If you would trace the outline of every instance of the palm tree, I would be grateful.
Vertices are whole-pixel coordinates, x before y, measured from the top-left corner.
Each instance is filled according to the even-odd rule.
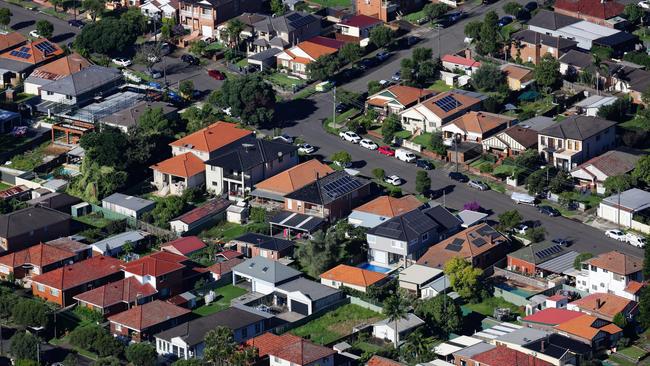
[[[396,294],[388,298],[385,302],[384,306],[383,313],[388,316],[388,321],[393,322],[395,335],[394,344],[395,349],[397,349],[399,341],[398,321],[404,319],[408,319],[408,305],[399,293]]]
[[[240,37],[240,33],[244,30],[244,23],[238,19],[234,19],[229,21],[226,28],[228,35],[228,39],[230,47],[236,46],[238,50]]]
[[[431,350],[432,346],[432,342],[431,338],[425,336],[423,328],[419,328],[408,335],[406,344],[405,345],[404,353],[412,357],[406,358],[412,363],[417,363],[425,361],[429,357]]]
[[[603,76],[607,79],[610,71],[608,65],[604,63],[598,54],[593,54],[593,58],[592,65],[596,73],[595,82],[596,89],[598,94],[601,92],[599,87],[600,83],[600,77]]]
[[[231,358],[236,346],[233,336],[232,330],[223,326],[219,326],[214,329],[209,331],[204,338],[205,349],[204,350],[204,359],[213,365],[225,365]]]

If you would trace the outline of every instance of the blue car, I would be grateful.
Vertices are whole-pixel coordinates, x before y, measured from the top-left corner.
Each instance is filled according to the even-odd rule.
[[[510,16],[504,16],[498,21],[498,25],[499,27],[503,27],[513,22],[513,18]]]

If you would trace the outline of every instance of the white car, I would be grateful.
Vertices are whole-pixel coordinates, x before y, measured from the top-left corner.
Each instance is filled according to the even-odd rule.
[[[346,131],[344,132],[340,132],[339,135],[341,139],[357,144],[361,141],[361,137],[354,132],[350,131]]]
[[[620,230],[616,229],[606,230],[605,234],[607,237],[620,241],[627,242],[627,237],[626,233]]]
[[[384,180],[385,182],[395,186],[398,186],[403,184],[403,182],[399,176],[395,175],[391,175],[384,178]]]
[[[160,57],[159,57],[155,55],[151,55],[147,57],[147,60],[152,63],[157,63],[161,61]]]
[[[127,67],[132,65],[132,61],[128,59],[124,58],[116,58],[112,59],[112,61],[113,63],[123,67]]]
[[[278,141],[284,142],[290,144],[292,144],[294,141],[293,137],[284,134],[273,137],[273,140]]]
[[[359,145],[363,147],[371,150],[375,150],[378,149],[378,145],[370,139],[364,138],[359,143]]]
[[[41,37],[37,30],[33,30],[29,32],[29,35],[34,38],[41,38]]]
[[[650,9],[650,0],[646,0],[638,2],[638,6],[644,9]]]
[[[527,230],[528,230],[528,226],[523,224],[517,224],[513,229],[514,232],[521,235],[525,235]]]
[[[310,154],[314,152],[315,150],[315,148],[309,144],[305,143],[299,145],[298,152],[304,154]]]
[[[142,81],[141,77],[138,76],[132,72],[128,71],[129,70],[124,70],[123,73],[124,78],[128,81],[129,81],[137,83],[143,82]]]
[[[629,232],[626,236],[626,241],[630,244],[637,247],[642,248],[646,246],[647,242],[645,237],[638,235],[630,233]]]

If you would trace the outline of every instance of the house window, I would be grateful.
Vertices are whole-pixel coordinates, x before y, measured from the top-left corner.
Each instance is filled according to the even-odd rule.
[[[376,243],[376,237],[372,235],[369,235],[367,238],[367,242],[370,244],[372,244]]]
[[[597,290],[597,286],[596,285],[592,285],[592,290]]]
[[[66,95],[66,99],[68,100],[72,100],[73,98],[74,97],[70,95]]]
[[[603,273],[608,273],[609,271],[605,269],[602,269]]]
[[[121,325],[116,323],[115,326],[115,330],[119,332],[123,329],[122,328]]]
[[[218,186],[218,182],[216,181],[212,181],[212,185],[214,186]]]
[[[46,95],[54,95],[54,93],[50,91],[45,92],[48,94]]]
[[[53,297],[54,296],[58,297],[59,295],[59,290],[57,289],[52,288],[50,289],[50,293]]]
[[[613,274],[613,280],[617,281],[621,281],[625,278],[624,277],[618,274],[614,273]]]
[[[45,291],[45,287],[41,284],[37,284],[37,289],[39,292],[43,292]]]
[[[604,284],[605,283],[600,283],[600,287],[605,287]]]
[[[279,358],[275,356],[273,356],[274,363],[279,363],[281,362]]]
[[[404,247],[404,243],[399,241],[393,240],[391,244],[392,247],[395,248],[403,249]]]
[[[591,271],[596,272],[597,272],[597,267],[593,265],[591,265]]]
[[[545,146],[546,144],[546,137],[544,136],[542,136],[540,137],[541,145]]]

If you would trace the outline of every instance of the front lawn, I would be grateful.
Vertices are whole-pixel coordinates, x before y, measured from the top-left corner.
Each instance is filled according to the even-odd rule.
[[[640,359],[645,356],[648,352],[638,346],[632,345],[632,346],[625,348],[616,350],[618,354],[619,353],[629,357],[636,360]]]
[[[517,315],[526,316],[525,315],[521,308],[516,305],[509,302],[500,297],[490,297],[479,303],[474,304],[470,303],[462,306],[465,308],[474,312],[487,316],[492,317],[494,313],[494,308],[507,308],[511,309],[511,314]]]
[[[204,316],[209,315],[228,308],[231,306],[231,301],[236,298],[243,295],[247,292],[245,289],[231,285],[225,285],[227,286],[220,287],[214,290],[214,291],[217,296],[213,302],[208,305],[204,305],[192,311],[197,315]]]
[[[351,333],[353,328],[363,324],[371,324],[382,319],[382,315],[371,310],[352,304],[347,304],[325,314],[319,318],[313,320],[291,331],[292,334],[309,339],[318,344],[327,344]]]
[[[48,142],[32,150],[28,151],[20,155],[17,155],[11,158],[11,163],[9,167],[15,169],[25,171],[31,171],[42,164],[45,157],[45,149],[49,142]]]
[[[351,5],[351,0],[310,0],[307,2],[318,4],[324,7],[350,7]]]
[[[431,133],[423,133],[413,138],[412,142],[413,142],[420,145],[428,150],[432,150],[431,145]]]
[[[292,88],[294,86],[300,86],[306,84],[303,80],[296,78],[292,78],[287,75],[288,74],[276,72],[266,77],[270,82],[286,89]]]
[[[450,86],[446,84],[443,80],[437,80],[431,85],[426,89],[429,89],[440,93],[452,90],[454,86]]]
[[[406,140],[410,139],[412,133],[406,130],[402,130],[395,133],[394,137],[396,138],[400,138],[404,140]]]
[[[414,12],[406,15],[402,18],[405,20],[412,23],[419,24],[420,19],[425,19],[426,17],[424,10],[419,10],[421,11]]]

